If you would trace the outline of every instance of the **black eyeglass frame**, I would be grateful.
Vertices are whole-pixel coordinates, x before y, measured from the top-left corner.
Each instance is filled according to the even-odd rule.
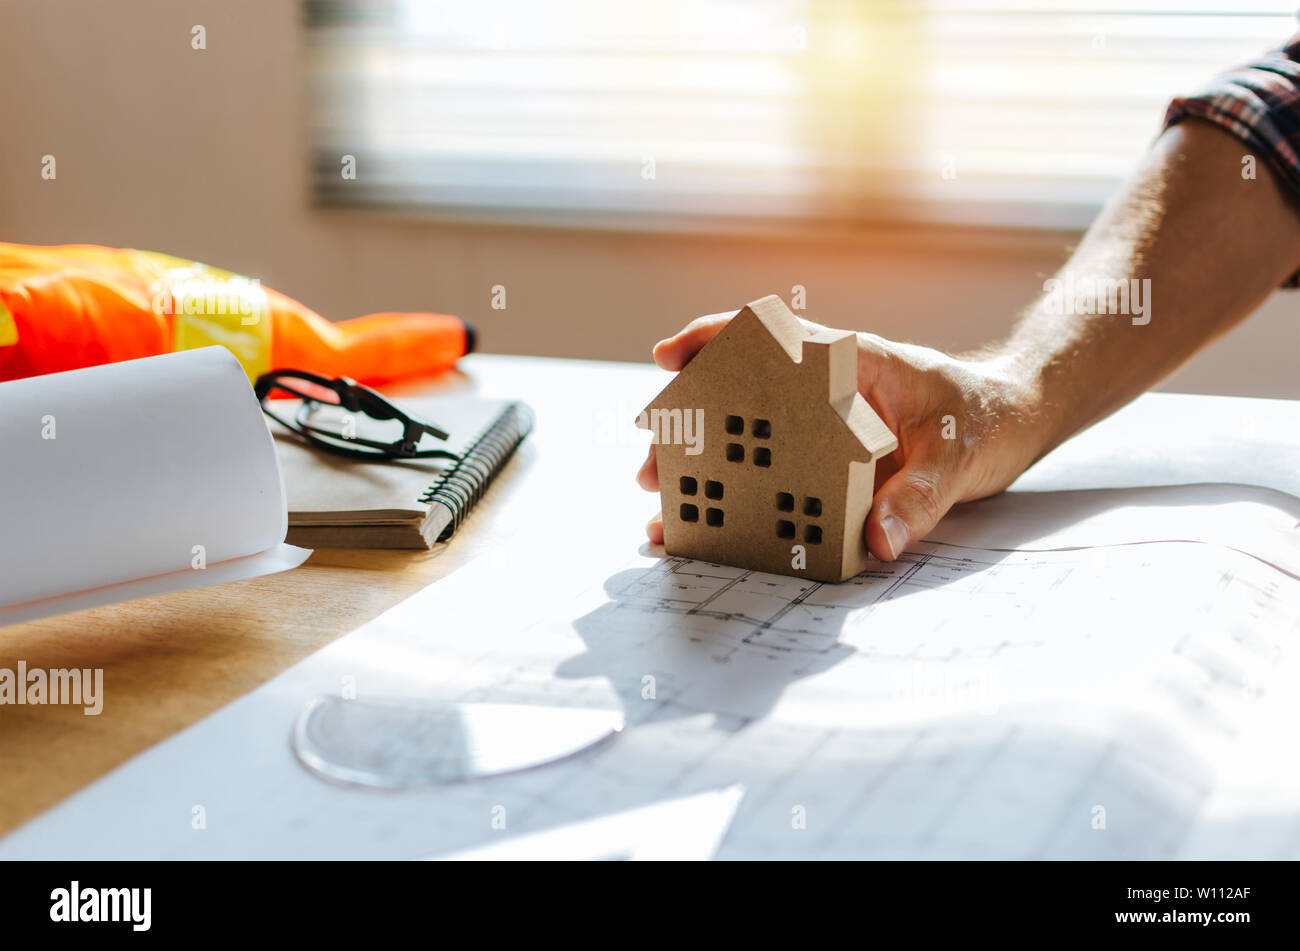
[[[339,455],[371,461],[380,460],[436,458],[459,459],[457,454],[444,449],[419,449],[419,444],[425,433],[443,441],[449,437],[447,431],[404,412],[377,392],[346,377],[329,378],[306,371],[283,369],[261,374],[254,384],[254,392],[265,414],[315,447]],[[378,421],[397,420],[403,427],[403,436],[391,443],[357,437],[346,437],[311,424],[305,419],[314,405],[335,406],[352,413],[360,413]],[[301,402],[293,421],[287,420],[268,406],[268,397],[276,388],[290,393]],[[294,388],[292,380],[300,380],[333,392],[340,399],[337,404],[324,402]],[[323,436],[364,446],[369,449],[352,449],[327,440]]]

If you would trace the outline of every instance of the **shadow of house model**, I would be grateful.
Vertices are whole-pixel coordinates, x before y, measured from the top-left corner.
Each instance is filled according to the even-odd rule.
[[[858,574],[868,563],[864,526],[873,499],[875,460],[897,448],[897,440],[857,391],[856,335],[847,331],[807,329],[775,294],[747,304],[638,415],[637,426],[651,430],[656,448],[666,551],[670,555],[836,583]]]

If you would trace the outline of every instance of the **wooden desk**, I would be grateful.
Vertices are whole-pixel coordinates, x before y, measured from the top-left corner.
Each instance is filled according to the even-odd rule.
[[[80,706],[0,706],[0,836],[133,756],[245,694],[288,667],[497,544],[516,542],[548,531],[545,494],[555,488],[539,462],[548,452],[557,479],[566,467],[566,433],[625,424],[605,460],[611,474],[631,482],[645,439],[631,426],[640,394],[647,401],[668,376],[646,366],[474,355],[462,362],[462,369],[432,384],[389,388],[390,395],[469,391],[524,398],[537,410],[539,426],[454,540],[432,552],[317,550],[303,566],[281,574],[113,605],[0,629],[0,665],[14,669],[21,659],[30,668],[104,668],[104,711],[98,716],[85,716]],[[654,499],[645,496],[646,517],[655,509]]]

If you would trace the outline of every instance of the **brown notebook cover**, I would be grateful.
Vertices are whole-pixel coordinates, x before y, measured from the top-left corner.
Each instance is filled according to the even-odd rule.
[[[451,438],[435,445],[459,454],[459,460],[423,459],[376,462],[354,460],[310,447],[279,426],[272,423],[288,503],[288,543],[313,548],[369,548],[428,549],[436,542],[449,539],[532,428],[532,413],[524,403],[469,396],[445,396],[401,400],[401,408],[446,430]]]

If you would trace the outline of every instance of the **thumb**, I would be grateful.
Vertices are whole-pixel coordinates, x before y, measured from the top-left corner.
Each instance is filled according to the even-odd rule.
[[[923,539],[955,502],[954,478],[939,459],[923,459],[908,463],[884,483],[876,493],[865,530],[867,545],[872,554],[884,561],[892,561],[902,554],[911,543]]]
[[[653,349],[653,359],[664,370],[679,371],[735,317],[735,312],[707,315],[697,318],[676,334],[657,343]]]

